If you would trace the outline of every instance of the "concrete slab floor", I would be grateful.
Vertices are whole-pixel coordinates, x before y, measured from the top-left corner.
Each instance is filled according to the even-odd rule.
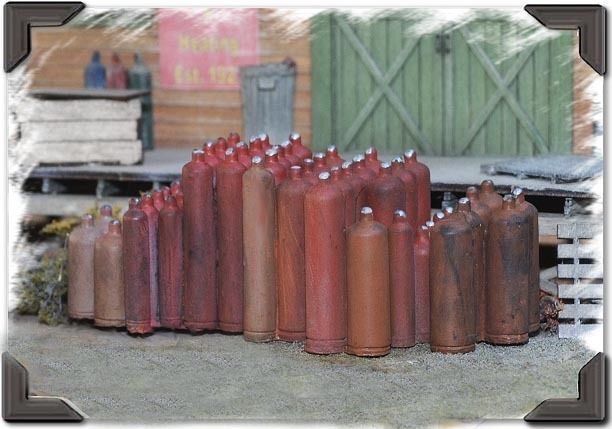
[[[485,418],[521,418],[546,398],[577,397],[578,370],[597,353],[586,349],[578,340],[561,340],[547,332],[531,339],[528,345],[516,347],[495,347],[480,343],[474,353],[450,356],[430,352],[426,344],[407,349],[394,349],[388,357],[371,359],[357,358],[346,355],[314,356],[303,352],[301,344],[276,342],[267,344],[246,343],[242,337],[219,334],[194,335],[166,331],[144,338],[132,338],[124,331],[100,330],[86,324],[75,324],[53,327],[39,324],[35,317],[10,315],[8,351],[28,369],[31,394],[63,396],[71,400],[92,420],[155,421],[215,420],[232,421],[324,422],[337,424],[376,425],[387,427],[421,427],[449,420],[479,420]]]

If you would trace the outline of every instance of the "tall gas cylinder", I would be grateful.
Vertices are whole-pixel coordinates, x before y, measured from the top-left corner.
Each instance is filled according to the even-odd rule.
[[[237,150],[231,148],[226,151],[225,160],[217,167],[216,178],[216,184],[218,211],[218,265],[217,269],[219,329],[228,332],[242,332],[243,296],[243,289],[244,279],[242,267],[243,259],[242,234],[243,230],[242,207],[242,177],[247,168],[239,162]]]
[[[414,174],[417,182],[418,194],[418,201],[417,205],[418,215],[418,224],[422,225],[430,218],[431,212],[431,193],[430,170],[426,165],[418,161],[416,151],[412,150],[409,150],[404,153],[405,168]]]
[[[113,219],[112,207],[107,204],[100,206],[98,217],[94,221],[94,225],[98,232],[98,237],[106,233],[108,229],[109,224]]]
[[[413,231],[421,224],[418,221],[418,188],[415,174],[404,167],[405,162],[400,156],[392,160],[392,174],[395,176],[400,178],[404,184],[406,199],[406,205],[404,209]]]
[[[216,249],[216,237],[214,221],[213,178],[213,169],[204,160],[204,153],[200,150],[194,150],[192,154],[192,160],[183,167],[181,180],[184,196],[183,219],[184,267],[184,286],[183,301],[184,323],[186,328],[193,332],[216,329],[217,324]]]
[[[326,163],[325,154],[321,152],[318,152],[313,155],[314,165],[314,171],[317,176],[322,172],[327,171],[329,171],[329,167]]]
[[[312,184],[302,176],[302,170],[300,166],[293,166],[289,173],[289,179],[277,187],[277,219],[278,223],[277,248],[277,281],[278,307],[277,334],[280,339],[286,341],[301,341],[305,339],[306,319],[305,310],[306,312],[305,290],[306,286],[304,220],[304,202],[305,194]]]
[[[485,230],[484,223],[478,214],[471,209],[471,204],[468,197],[459,199],[456,211],[465,217],[472,230],[474,263],[473,268],[473,282],[475,301],[475,315],[477,334],[477,341],[483,341],[485,336],[486,306],[485,291],[486,293],[486,267],[485,263],[486,257]]]
[[[327,148],[325,157],[326,163],[326,165],[330,168],[335,166],[336,167],[341,167],[341,166],[344,161],[340,156],[338,152],[338,150],[336,146],[332,145]]]
[[[294,154],[298,156],[301,160],[312,157],[312,151],[307,147],[303,143],[300,134],[296,133],[292,133],[289,137],[289,141],[293,144],[293,150]]]
[[[406,207],[406,196],[404,184],[401,179],[391,174],[391,166],[387,163],[382,163],[380,167],[378,176],[366,186],[366,198],[368,206],[372,208],[375,220],[382,223],[387,227],[391,225],[393,221],[394,212],[399,209],[402,210]]]
[[[416,229],[414,250],[415,284],[415,315],[416,341],[419,343],[428,343],[430,339],[430,293],[429,270],[429,229],[433,226],[433,222],[429,221],[427,225],[423,225]]]
[[[403,210],[396,210],[393,222],[388,230],[391,310],[391,347],[411,347],[415,345],[415,276],[414,253],[414,233],[406,214]]]
[[[353,159],[353,172],[361,177],[368,183],[373,180],[377,177],[377,173],[370,169],[366,167],[365,157],[362,155],[356,155]]]
[[[386,226],[375,221],[371,208],[365,206],[361,211],[360,219],[347,231],[347,323],[348,327],[346,353],[361,356],[382,356],[389,353],[391,345],[391,308],[389,278],[389,245]]]
[[[68,242],[68,311],[69,317],[76,319],[94,319],[94,251],[95,241],[98,235],[98,231],[94,225],[94,218],[88,214],[82,217],[80,225],[75,228],[70,234]]]
[[[540,272],[539,261],[539,232],[538,211],[533,205],[525,200],[525,195],[522,189],[517,187],[513,189],[513,195],[516,201],[516,206],[517,210],[524,212],[529,219],[530,231],[530,237],[528,246],[528,259],[530,267],[529,282],[529,333],[534,334],[538,332],[540,328],[540,320],[539,307],[540,293],[539,276]]]
[[[472,229],[462,214],[455,212],[436,222],[430,230],[430,347],[433,352],[452,353],[462,353],[474,351],[476,342],[476,321],[474,316],[475,300],[473,285],[473,267],[474,261],[472,237]]]
[[[306,338],[303,350],[311,353],[326,354],[343,352],[346,341],[347,330],[346,307],[345,237],[344,230],[344,200],[341,190],[332,183],[328,172],[321,172],[319,176],[319,182],[307,191],[304,204],[305,228],[306,300]]]
[[[356,215],[356,195],[350,183],[346,180],[344,178],[340,167],[335,166],[330,169],[332,183],[338,187],[342,192],[344,199],[344,210],[345,228],[350,227],[356,220],[355,213]]]
[[[277,303],[276,298],[276,272],[275,249],[276,218],[275,209],[275,179],[271,172],[264,168],[262,159],[257,156],[252,159],[253,165],[243,174],[243,237],[244,259],[244,296],[243,319],[243,334],[246,341],[263,342],[273,340],[275,336]]]
[[[109,223],[107,232],[95,240],[94,260],[94,325],[104,327],[120,327],[125,326],[125,313],[124,296],[125,290],[123,278],[123,256],[121,223],[117,220],[113,220]]]
[[[268,149],[265,154],[265,160],[264,164],[265,169],[271,172],[275,180],[275,186],[277,186],[284,181],[287,177],[287,170],[284,165],[280,163],[277,150],[275,149]]]
[[[366,180],[357,174],[354,173],[352,167],[352,162],[347,161],[342,164],[342,171],[344,179],[350,184],[356,197],[355,200],[355,214],[354,216],[355,220],[358,218],[361,208],[367,206],[366,199]]]
[[[152,196],[149,194],[143,194],[141,201],[141,208],[147,216],[148,223],[149,243],[149,250],[150,254],[149,261],[150,274],[149,278],[150,282],[151,314],[151,323],[154,328],[160,326],[159,315],[159,288],[158,265],[158,221],[159,213],[154,205]]]
[[[486,335],[486,341],[493,344],[521,344],[528,341],[529,321],[529,283],[530,267],[528,259],[529,248],[527,249],[531,232],[528,216],[516,208],[516,203],[512,195],[506,195],[503,199],[502,207],[494,211],[489,226],[487,246]]]
[[[364,155],[366,167],[374,172],[378,174],[380,167],[381,162],[378,158],[378,153],[376,147],[370,147],[365,151]]]
[[[480,186],[479,199],[482,203],[487,205],[492,211],[501,208],[502,204],[502,197],[495,191],[495,187],[493,181],[489,180],[483,180]]]
[[[137,201],[132,199],[128,210],[123,217],[123,274],[125,290],[125,311],[126,325],[128,332],[135,334],[145,334],[154,331],[151,322],[151,305],[149,236],[147,215],[138,205]]]
[[[182,310],[183,288],[183,215],[174,197],[170,196],[166,199],[165,204],[159,214],[159,224],[158,228],[159,234],[159,277],[160,323],[163,328],[177,329],[183,326],[183,314]]]

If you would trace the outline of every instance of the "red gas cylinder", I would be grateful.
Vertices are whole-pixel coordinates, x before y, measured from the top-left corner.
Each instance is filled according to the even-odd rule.
[[[502,207],[502,198],[499,194],[495,192],[495,187],[493,181],[489,180],[483,180],[480,186],[479,198],[481,202],[489,207],[493,211]]]
[[[216,157],[222,160],[225,158],[225,150],[226,152],[228,146],[227,143],[226,139],[222,137],[219,137],[216,142],[214,146],[215,152]]]
[[[529,320],[529,285],[530,265],[528,260],[529,252],[529,238],[531,231],[528,217],[522,212],[516,208],[516,203],[512,195],[506,195],[503,199],[502,207],[494,211],[489,225],[487,245],[487,278],[486,305],[487,309],[486,320],[486,341],[493,344],[522,344],[528,342]]]
[[[404,186],[406,197],[406,204],[405,211],[408,219],[414,231],[420,224],[418,221],[418,190],[416,178],[413,172],[405,169],[404,162],[401,157],[397,157],[392,162],[392,174],[395,176],[400,178],[404,184]]]
[[[366,167],[374,172],[378,174],[380,167],[381,162],[378,158],[378,153],[376,147],[371,147],[366,150],[364,154]]]
[[[260,156],[263,160],[265,156],[265,151],[262,146],[262,142],[255,136],[254,136],[250,138],[249,143],[249,152],[252,158],[254,156]]]
[[[539,232],[538,211],[533,205],[525,200],[525,195],[522,189],[517,187],[513,189],[513,195],[516,201],[516,207],[518,211],[524,212],[529,221],[530,231],[528,248],[528,259],[530,267],[529,282],[529,333],[534,334],[538,332],[540,328],[539,300],[540,296],[539,276],[540,272],[539,265]]]
[[[332,167],[336,166],[337,167],[341,167],[344,161],[339,155],[338,150],[335,145],[334,147],[333,145],[327,148],[325,157],[326,165],[331,168]]]
[[[289,173],[289,179],[277,187],[277,215],[278,227],[277,250],[277,273],[278,313],[277,334],[279,339],[287,341],[301,341],[305,339],[306,320],[305,315],[305,252],[304,229],[304,198],[307,191],[312,185],[309,181],[302,177],[302,170],[300,166],[293,166]]]
[[[415,295],[414,234],[405,212],[401,210],[395,210],[393,224],[388,228],[389,251],[391,314],[391,321],[392,347],[412,347],[416,344],[415,335]]]
[[[416,342],[421,343],[428,343],[430,338],[430,300],[429,277],[429,229],[433,226],[433,222],[428,221],[428,225],[423,225],[418,228],[415,235],[414,253],[415,283],[415,328]]]
[[[452,353],[463,353],[473,351],[476,343],[475,299],[473,285],[473,266],[474,262],[472,238],[472,229],[462,214],[455,212],[440,220],[430,229],[430,347],[433,352]]]
[[[68,248],[68,311],[69,317],[76,319],[94,319],[94,251],[95,241],[98,236],[98,230],[95,228],[93,216],[87,214],[82,217],[80,225],[75,228],[69,235]]]
[[[226,159],[217,167],[216,180],[216,186],[218,210],[218,263],[217,270],[219,329],[228,332],[242,332],[243,296],[243,284],[244,280],[242,267],[243,263],[242,232],[243,223],[242,216],[242,177],[247,168],[239,162],[237,151],[233,148],[226,150]]]
[[[298,156],[301,160],[312,157],[312,151],[302,143],[302,139],[299,133],[293,133],[289,136],[289,140],[293,146],[293,150],[294,154]]]
[[[346,353],[361,356],[382,356],[389,353],[391,345],[391,321],[390,310],[391,306],[389,282],[389,245],[386,226],[374,220],[371,207],[363,207],[361,211],[360,220],[347,231],[347,338]]]
[[[159,211],[163,208],[164,204],[164,198],[163,193],[161,190],[157,189],[152,192],[153,201],[155,208]],[[173,195],[175,193],[171,192],[172,196]]]
[[[244,287],[243,332],[246,341],[262,342],[274,340],[277,320],[275,241],[276,228],[275,209],[275,182],[274,177],[270,171],[264,168],[260,156],[255,156],[251,167],[243,174],[243,238],[244,260]]]
[[[98,217],[94,221],[94,226],[97,230],[99,236],[100,236],[107,232],[109,223],[113,220],[113,215],[111,206],[107,204],[100,206]]]
[[[289,169],[292,165],[291,161],[286,157],[284,147],[275,145],[271,148],[275,150],[276,150],[278,154],[278,158],[279,162],[283,165],[287,174]]]
[[[204,156],[203,159],[205,163],[214,168],[222,161],[218,158],[216,154],[215,145],[213,142],[209,141],[210,142],[206,142],[203,148],[204,152]]]
[[[243,164],[248,169],[251,165],[251,157],[248,146],[243,142],[238,142],[235,146],[236,151],[238,152],[238,156],[239,162]]]
[[[228,147],[235,147],[241,140],[240,136],[238,133],[234,132],[230,132],[227,139],[227,143]]]
[[[300,165],[302,160],[296,155],[294,153],[292,144],[288,141],[286,141],[281,144],[281,146],[284,150],[285,156],[291,163],[291,165]]]
[[[311,353],[324,354],[343,352],[346,342],[347,328],[346,309],[345,252],[344,220],[343,216],[344,200],[341,190],[332,183],[329,172],[324,172],[319,175],[319,182],[306,193],[304,206],[305,214],[305,235],[306,239],[305,250],[306,278],[306,339],[303,350]]]
[[[278,153],[275,149],[270,149],[266,151],[264,167],[273,174],[275,181],[275,186],[277,186],[284,181],[287,177],[287,169],[281,164],[279,160]]]
[[[342,171],[344,179],[352,186],[353,192],[356,196],[355,211],[355,219],[357,219],[359,215],[361,208],[367,206],[366,199],[366,192],[365,190],[367,182],[362,177],[358,175],[353,173],[352,166],[352,162],[347,161],[342,164]]]
[[[150,270],[150,276],[149,276],[151,287],[151,323],[154,328],[160,326],[159,317],[159,290],[158,267],[158,221],[159,213],[153,203],[153,197],[149,194],[144,194],[141,200],[141,208],[147,216],[148,223],[149,241],[150,260],[149,264]]]
[[[377,173],[366,167],[365,159],[363,155],[358,155],[353,158],[353,172],[361,177],[368,183],[373,180],[377,177]]]
[[[213,191],[213,169],[204,161],[205,155],[201,150],[195,150],[192,155],[192,160],[185,165],[182,170],[182,186],[184,195],[183,222],[184,264],[184,288],[183,301],[184,323],[187,329],[193,332],[215,329],[217,325],[216,249],[216,238],[214,220]]]
[[[170,196],[166,199],[164,208],[159,212],[159,273],[160,323],[163,328],[177,329],[182,327],[183,321],[182,307],[183,287],[183,215],[177,204],[174,197]]]
[[[123,65],[117,52],[113,52],[111,58],[111,64],[108,71],[107,84],[107,89],[127,89],[128,72],[124,65]]]
[[[151,323],[151,305],[149,236],[147,214],[138,207],[135,201],[130,201],[130,207],[123,217],[123,274],[125,289],[125,314],[127,331],[133,334],[144,334],[154,332]]]
[[[268,135],[264,133],[263,133],[259,135],[258,138],[261,141],[262,149],[265,151],[273,147],[271,143]]]
[[[303,171],[303,177],[309,181],[313,185],[317,183],[318,179],[317,175],[314,170],[314,162],[311,158],[307,158],[302,161]]]
[[[349,181],[344,179],[341,169],[335,166],[330,169],[332,183],[338,187],[342,192],[344,199],[344,210],[345,228],[350,227],[356,220],[356,195]]]
[[[119,221],[113,219],[108,226],[108,231],[96,239],[94,255],[94,325],[104,327],[120,327],[125,326],[125,316],[123,270],[122,238],[121,225]]]
[[[416,179],[418,191],[418,200],[417,204],[418,216],[418,224],[423,224],[430,218],[431,212],[431,193],[430,170],[426,165],[418,161],[416,151],[410,150],[404,153],[405,168],[409,171],[413,173]]]
[[[325,154],[321,152],[318,152],[313,155],[314,165],[314,171],[317,176],[322,172],[327,171],[329,171],[329,167],[326,163]]]
[[[395,210],[403,210],[406,206],[406,197],[404,184],[401,179],[392,175],[389,163],[382,163],[378,177],[367,184],[366,189],[366,198],[368,206],[371,207],[374,213],[374,219],[388,227],[392,224]]]

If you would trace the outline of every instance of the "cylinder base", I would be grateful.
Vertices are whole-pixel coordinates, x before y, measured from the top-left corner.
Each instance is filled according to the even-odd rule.
[[[145,334],[152,333],[153,329],[149,321],[144,322],[140,321],[132,321],[126,320],[126,327],[129,333],[134,334]]]
[[[218,327],[222,332],[233,333],[241,333],[243,332],[243,328],[242,324],[238,323],[220,322],[219,321]]]
[[[429,332],[425,332],[419,333],[417,332],[415,336],[416,342],[419,343],[429,343],[430,339],[430,337]]]
[[[182,326],[182,319],[178,318],[162,318],[161,320],[160,318],[160,323],[161,327],[171,329],[180,329]]]
[[[522,333],[524,334],[508,335],[500,335],[486,334],[486,342],[496,345],[519,345],[527,343],[529,338],[528,333]]]
[[[243,336],[246,341],[260,343],[273,341],[275,338],[275,332],[256,332],[244,331]]]
[[[407,348],[415,346],[416,342],[416,338],[415,337],[412,337],[408,338],[404,338],[392,339],[391,346],[393,348]]]
[[[213,330],[217,329],[217,323],[215,322],[196,322],[184,321],[184,324],[185,328],[192,332],[198,333],[207,330]]]
[[[107,319],[95,318],[94,321],[94,325],[100,327],[124,327],[125,325],[125,319]]]
[[[334,340],[322,340],[312,339],[306,338],[304,345],[304,351],[314,354],[333,354],[345,352],[344,351],[346,343],[346,339]]]
[[[463,346],[442,346],[430,344],[430,348],[432,352],[438,352],[446,354],[450,354],[465,353],[472,352],[476,349],[474,344]]]
[[[70,319],[81,320],[93,320],[94,318],[94,313],[86,313],[74,312],[69,314]]]
[[[529,337],[534,336],[538,334],[540,330],[540,324],[538,323],[536,324],[534,324],[530,325],[529,330]]]
[[[300,332],[288,331],[279,329],[277,332],[278,339],[282,341],[289,342],[304,341],[306,337],[305,333],[304,331]]]
[[[347,345],[345,352],[348,354],[363,357],[374,357],[383,356],[387,355],[390,351],[391,346],[377,347],[354,347]]]

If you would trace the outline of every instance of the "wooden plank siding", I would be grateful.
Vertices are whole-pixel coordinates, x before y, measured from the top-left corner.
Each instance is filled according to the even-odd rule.
[[[32,88],[51,87],[78,88],[83,87],[83,69],[89,61],[93,50],[99,50],[104,64],[108,66],[112,52],[117,52],[126,68],[132,65],[134,51],[141,51],[153,74],[154,128],[156,147],[183,147],[188,148],[198,146],[206,139],[212,139],[236,130],[243,134],[240,90],[185,91],[159,87],[159,51],[157,27],[155,23],[149,29],[139,32],[114,28],[86,28],[71,26],[32,29],[32,52],[27,61],[27,67],[32,73]],[[290,56],[297,64],[297,73],[294,113],[294,128],[301,133],[306,144],[311,141],[311,98],[310,91],[311,55],[308,29],[289,34],[284,30],[288,25],[271,10],[260,8],[259,49],[259,63],[280,62]]]

